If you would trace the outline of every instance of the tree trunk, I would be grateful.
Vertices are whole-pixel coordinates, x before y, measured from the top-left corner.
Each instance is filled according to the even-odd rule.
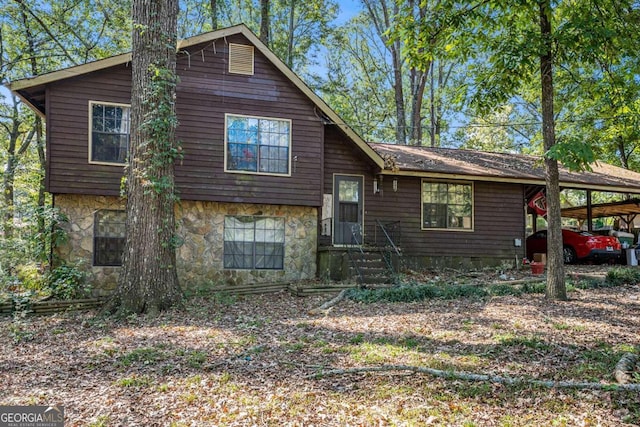
[[[214,30],[214,31],[218,29],[218,20],[217,16],[218,12],[217,7],[217,0],[210,0],[210,9],[212,26],[212,30]]]
[[[391,53],[393,72],[393,84],[396,120],[396,143],[404,145],[407,144],[406,113],[404,96],[403,71],[403,63],[401,42],[397,39],[391,42],[385,32],[391,27],[391,18],[386,0],[362,0],[369,17],[373,23],[380,38],[384,43],[387,49]],[[398,4],[393,2],[394,8],[392,12],[394,16],[398,15],[400,11]]]
[[[39,166],[40,174],[38,182],[38,191],[37,202],[39,214],[37,220],[37,228],[40,236],[46,236],[47,234],[45,216],[46,192],[45,184],[46,164],[45,142],[43,132],[43,125],[41,117],[36,115],[35,120],[36,146],[39,162]],[[45,241],[38,241],[38,251],[42,260],[47,260],[50,266],[52,261],[49,255],[46,250],[47,244]]]
[[[261,9],[260,33],[259,38],[266,46],[270,47],[270,4],[269,0],[260,0]]]
[[[40,116],[36,115],[34,124],[36,139],[36,146],[39,162],[40,175],[39,179],[37,203],[38,209],[37,226],[37,230],[40,236],[47,235],[44,209],[46,201],[45,177],[46,175],[46,159],[43,123]],[[31,72],[34,76],[39,75],[40,71],[38,66],[35,43],[35,39],[32,33],[27,16],[27,12],[24,3],[21,3],[21,16],[27,38],[28,54],[30,58]],[[50,255],[45,253],[47,245],[43,238],[38,243],[38,253],[41,259],[45,259]],[[49,265],[51,265],[51,259],[49,259]]]
[[[178,0],[133,0],[132,63],[131,134],[127,180],[127,232],[123,263],[117,290],[107,309],[112,312],[117,307],[120,313],[156,313],[181,303],[182,294],[177,277],[175,247],[176,238],[174,206],[176,201],[174,185],[174,167],[175,153],[180,151],[175,138],[176,121],[175,110],[176,61],[176,33]]]
[[[293,68],[293,49],[295,18],[295,10],[296,0],[290,0],[289,26],[288,42],[287,49],[287,58],[286,62],[289,68]]]
[[[19,123],[16,116],[14,115],[12,130],[9,136],[9,141],[7,153],[7,159],[5,167],[3,183],[4,207],[4,225],[3,229],[5,238],[9,239],[13,237],[14,223],[14,185],[16,165],[17,164],[16,151],[17,141],[19,133],[18,129]]]
[[[546,294],[547,298],[557,300],[566,300],[567,296],[565,284],[560,202],[559,173],[557,161],[544,154],[546,188],[548,233],[547,242],[547,279]],[[550,18],[552,11],[549,0],[543,0],[539,2],[540,12],[540,26],[543,43],[543,51],[540,57],[542,118],[543,124],[543,139],[546,154],[555,144],[555,140],[553,71],[552,32]]]

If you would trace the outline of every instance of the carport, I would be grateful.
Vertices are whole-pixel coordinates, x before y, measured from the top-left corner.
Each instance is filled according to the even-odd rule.
[[[593,219],[607,217],[619,218],[624,224],[628,230],[632,229],[634,219],[640,215],[640,174],[636,172],[607,164],[596,162],[589,171],[574,172],[560,166],[560,190],[581,190],[586,192],[586,204],[582,206],[568,207],[561,210],[562,218],[571,218],[586,222],[587,230],[593,232]],[[534,214],[534,232],[537,212],[529,206],[531,200],[546,188],[543,184],[525,186],[525,203],[527,207],[527,213]],[[595,192],[619,193],[628,199],[626,200],[607,203],[592,204],[592,195]]]
[[[566,208],[562,209],[562,217],[575,219],[587,222],[588,227],[593,224],[589,219],[608,217],[614,217],[620,219],[625,225],[627,230],[631,230],[635,219],[640,213],[640,198],[634,198],[623,201],[598,204],[594,204],[590,206],[583,206]]]

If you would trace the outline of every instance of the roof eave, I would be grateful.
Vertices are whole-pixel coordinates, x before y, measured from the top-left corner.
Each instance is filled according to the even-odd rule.
[[[435,172],[401,170],[396,172],[388,170],[383,170],[380,174],[392,176],[402,176],[426,178],[475,181],[481,181],[520,184],[537,185],[546,185],[545,180],[540,178],[496,177],[498,176],[458,174]],[[621,185],[595,184],[576,182],[561,180],[559,184],[562,188],[580,189],[597,191],[627,193],[634,194],[640,194],[640,185],[636,187],[627,185]]]

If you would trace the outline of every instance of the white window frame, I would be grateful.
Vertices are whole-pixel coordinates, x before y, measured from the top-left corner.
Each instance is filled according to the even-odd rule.
[[[473,181],[457,181],[430,179],[422,179],[420,185],[420,225],[422,231],[436,231],[459,232],[475,232],[475,187]],[[424,212],[423,187],[425,183],[436,184],[459,185],[466,185],[470,187],[471,191],[471,213],[470,217],[471,223],[469,228],[447,227],[424,227]]]
[[[291,176],[292,160],[292,120],[284,118],[262,116],[258,116],[230,113],[225,113],[224,136],[224,172],[229,173],[248,174],[287,177]],[[252,119],[280,121],[288,122],[289,126],[288,143],[288,147],[287,172],[285,173],[262,171],[259,170],[259,166],[257,166],[258,171],[253,171],[230,169],[228,163],[229,148],[228,133],[229,117]]]
[[[126,162],[122,163],[118,162],[96,161],[92,160],[93,156],[93,106],[98,105],[114,107],[129,108],[129,122],[131,119],[131,105],[129,104],[100,101],[90,100],[88,110],[88,163],[91,164],[115,166],[125,166]],[[129,129],[129,139],[128,144],[130,144],[130,139],[131,129]]]
[[[224,221],[223,244],[223,269],[228,270],[273,271],[282,271],[285,269],[286,249],[286,218],[279,216],[230,215],[226,215]],[[261,254],[257,252],[257,247],[262,244],[281,245],[281,267],[274,268],[266,267],[258,267],[260,255],[268,255],[265,253]],[[251,265],[242,267],[230,266],[227,265],[227,257],[234,258],[234,255],[226,253],[227,244],[234,244],[232,243],[247,244],[251,244],[251,253],[236,253],[235,256],[251,258]],[[227,220],[239,219],[244,218],[244,223],[252,225],[247,228],[241,227],[237,229],[227,229]],[[257,227],[260,221],[266,221],[271,220],[277,227],[261,229]],[[247,235],[252,236],[247,239]]]

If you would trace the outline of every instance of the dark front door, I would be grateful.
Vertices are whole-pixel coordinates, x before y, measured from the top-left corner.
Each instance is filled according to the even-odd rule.
[[[363,205],[363,176],[334,175],[334,244],[338,245],[345,244],[362,244]]]

